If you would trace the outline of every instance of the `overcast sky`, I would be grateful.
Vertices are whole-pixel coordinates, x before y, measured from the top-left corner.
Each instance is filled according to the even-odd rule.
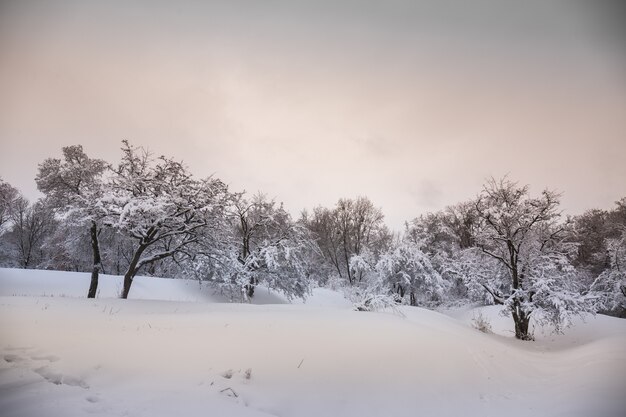
[[[626,193],[626,18],[619,1],[310,1],[4,1],[0,1],[0,176],[33,198],[37,196],[34,179],[39,161],[59,154],[62,146],[81,143],[90,156],[117,162],[122,138],[185,162],[197,176],[216,175],[237,190],[262,191],[282,202],[293,214],[319,204],[331,207],[339,198],[365,195],[382,208],[391,227],[399,229],[404,221],[477,195],[486,177],[507,175],[537,192],[546,187],[563,192],[563,208],[574,215],[590,208],[608,208]]]

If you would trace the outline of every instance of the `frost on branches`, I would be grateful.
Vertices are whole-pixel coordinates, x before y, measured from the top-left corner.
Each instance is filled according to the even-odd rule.
[[[389,307],[390,303],[396,304],[405,302],[413,306],[425,304],[442,299],[449,285],[433,267],[427,255],[422,252],[417,245],[409,241],[400,241],[393,244],[377,257],[370,251],[365,251],[361,254],[352,256],[350,263],[350,267],[354,275],[364,276],[359,286],[354,289],[352,296],[356,301],[355,305],[358,310],[369,310]]]
[[[375,267],[376,273],[390,285],[392,290],[402,299],[408,296],[410,305],[415,306],[430,301],[441,300],[449,287],[448,282],[444,281],[440,275],[433,267],[428,257],[414,244],[408,241],[402,241],[392,247],[381,255]]]
[[[277,206],[274,201],[268,200],[263,194],[258,194],[249,201],[241,194],[236,200],[234,206],[235,238],[238,264],[235,278],[242,291],[245,300],[253,297],[255,286],[260,283],[281,291],[289,298],[294,297],[304,298],[308,291],[308,278],[310,271],[309,256],[315,245],[306,227],[299,223],[295,223],[281,205]]]
[[[423,215],[413,220],[407,227],[405,239],[413,243],[426,255],[432,266],[439,274],[446,283],[446,302],[464,302],[468,299],[479,300],[483,298],[484,289],[474,293],[468,285],[466,278],[468,274],[478,272],[474,267],[475,262],[467,248],[472,247],[474,240],[474,227],[477,222],[473,203],[461,203],[442,211]]]
[[[493,179],[488,182],[476,202],[476,208],[480,222],[476,238],[476,244],[483,254],[493,259],[504,270],[504,274],[487,274],[481,277],[475,277],[477,282],[490,294],[496,304],[503,304],[511,314],[515,323],[516,338],[530,341],[529,325],[531,317],[540,323],[551,322],[559,332],[563,326],[567,326],[572,315],[589,310],[589,300],[581,295],[576,287],[575,272],[567,256],[571,249],[563,242],[562,229],[557,225],[559,197],[555,192],[543,191],[540,197],[532,198],[528,195],[528,186],[521,187],[505,178],[499,181]]]
[[[102,201],[102,205],[106,211],[106,224],[126,235],[134,241],[133,253],[124,277],[122,297],[127,299],[134,276],[144,266],[163,259],[188,256],[186,250],[200,241],[203,231],[211,226],[215,221],[223,216],[229,197],[226,185],[215,179],[195,180],[181,163],[164,157],[153,159],[148,152],[141,148],[136,148],[124,141],[122,160],[115,170]]]
[[[618,238],[610,239],[607,243],[608,254],[609,254],[610,267],[602,272],[593,283],[590,291],[598,297],[598,306],[601,310],[608,311],[615,311],[623,313],[626,309],[626,226],[622,226],[621,234]]]
[[[92,261],[90,287],[88,291],[88,298],[95,298],[101,266],[101,254],[99,242],[100,226],[104,213],[99,204],[99,200],[102,195],[103,183],[103,175],[109,164],[101,160],[89,158],[84,152],[81,144],[62,148],[63,160],[55,158],[49,158],[43,161],[39,166],[36,182],[39,190],[46,195],[48,201],[55,209],[67,226],[65,230],[74,232],[88,227],[89,232]],[[80,240],[76,234],[71,232],[66,240],[66,246],[70,253],[74,253],[71,243]]]

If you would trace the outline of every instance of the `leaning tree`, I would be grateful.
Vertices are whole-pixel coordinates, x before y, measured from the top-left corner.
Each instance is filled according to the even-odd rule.
[[[187,249],[201,240],[204,230],[211,227],[215,220],[223,216],[230,197],[226,185],[220,180],[211,178],[199,180],[192,177],[184,165],[166,157],[154,158],[143,148],[134,147],[124,140],[121,161],[114,171],[107,189],[101,201],[101,205],[106,212],[106,223],[125,235],[134,242],[131,258],[125,273],[121,298],[127,298],[134,278],[142,267],[164,259],[188,255]]]

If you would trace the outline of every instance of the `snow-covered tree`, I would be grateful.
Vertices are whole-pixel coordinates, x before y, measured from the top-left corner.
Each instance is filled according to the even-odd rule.
[[[598,307],[600,310],[613,312],[623,316],[626,311],[626,198],[622,198],[621,200],[616,202],[617,207],[613,210],[608,212],[607,216],[609,225],[606,229],[603,245],[606,249],[606,256],[610,265],[599,274],[590,287],[591,293],[598,297]]]
[[[352,256],[350,260],[350,268],[353,274],[362,277],[359,282],[343,288],[344,296],[353,302],[354,310],[361,311],[378,311],[390,309],[397,312],[397,304],[401,303],[402,299],[398,293],[392,288],[393,284],[389,282],[386,275],[378,273],[376,266],[377,258],[373,252],[366,249],[359,254]]]
[[[108,165],[103,160],[90,158],[85,154],[81,145],[75,145],[62,148],[63,159],[49,158],[43,161],[39,166],[36,182],[39,190],[46,195],[48,201],[58,212],[65,222],[66,226],[63,230],[71,233],[65,237],[64,241],[70,247],[78,248],[77,242],[85,243],[76,232],[80,233],[84,228],[89,230],[89,244],[92,261],[90,286],[88,292],[88,298],[95,298],[98,284],[98,279],[101,268],[101,253],[99,241],[100,230],[99,225],[104,213],[99,204],[103,187],[103,175]]]
[[[533,338],[528,329],[531,316],[540,321],[547,320],[557,326],[567,325],[570,316],[586,310],[587,306],[575,287],[575,271],[568,259],[568,251],[572,249],[564,244],[561,233],[563,229],[557,223],[558,217],[559,195],[550,191],[543,191],[540,197],[529,197],[528,186],[521,186],[505,178],[498,181],[490,179],[476,201],[476,208],[480,223],[475,243],[484,254],[496,260],[507,273],[503,275],[487,277],[479,283],[492,296],[495,303],[505,305],[514,319],[516,337],[525,340]]]
[[[106,213],[106,223],[135,242],[124,276],[122,298],[127,298],[134,278],[139,270],[143,267],[167,258],[179,256],[188,256],[187,249],[199,242],[204,229],[209,228],[215,219],[223,216],[230,198],[226,185],[218,179],[211,178],[200,180],[194,179],[184,165],[171,159],[163,157],[155,159],[144,149],[131,146],[128,142],[124,140],[122,150],[122,158],[113,175],[101,203]]]
[[[598,298],[598,308],[605,311],[616,311],[622,314],[626,309],[626,228],[620,237],[608,242],[608,249],[610,260],[610,267],[602,272],[596,279],[591,286],[591,290]]]
[[[433,267],[447,284],[446,301],[451,302],[470,299],[477,300],[485,297],[476,297],[476,292],[470,291],[466,277],[473,272],[472,267],[481,263],[473,263],[472,248],[475,243],[475,239],[477,223],[477,215],[473,202],[465,202],[448,207],[442,211],[422,215],[407,225],[405,239],[413,243],[426,254]]]
[[[263,194],[258,194],[249,200],[240,194],[234,204],[235,230],[235,235],[238,242],[237,258],[241,267],[237,275],[237,280],[242,286],[248,298],[254,296],[254,289],[257,284],[262,282],[272,288],[281,290],[289,297],[304,297],[308,290],[308,278],[309,272],[308,255],[314,244],[306,227],[299,223],[294,223],[289,215],[281,205],[277,206],[273,200],[268,200]]]
[[[388,250],[381,254],[375,266],[375,273],[382,278],[402,300],[407,294],[409,298],[409,304],[414,306],[424,302],[441,299],[449,287],[449,283],[443,280],[440,274],[436,271],[427,255],[422,252],[417,245],[409,241],[405,240],[394,245]]]
[[[413,306],[426,304],[441,301],[449,287],[449,283],[445,281],[432,265],[428,256],[422,252],[417,244],[407,239],[394,241],[386,250],[379,254],[375,254],[367,249],[363,250],[360,255],[353,255],[350,260],[350,267],[354,275],[362,277],[358,284],[347,290],[349,294],[357,295],[358,303],[363,303],[374,296],[377,301],[384,301],[377,296],[384,296],[394,300],[398,303],[405,302]]]

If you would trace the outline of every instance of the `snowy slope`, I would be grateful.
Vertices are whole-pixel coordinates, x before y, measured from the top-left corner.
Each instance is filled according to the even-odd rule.
[[[66,297],[32,296],[25,288],[48,284],[58,272],[0,270],[0,416],[174,416],[510,416],[623,416],[626,405],[626,320],[598,316],[576,324],[565,336],[542,335],[537,342],[519,342],[507,336],[482,334],[466,324],[469,311],[459,312],[457,318],[418,308],[403,308],[404,318],[390,313],[353,312],[332,292],[317,291],[317,305],[258,305],[197,302],[102,298],[91,300],[69,297],[73,288],[64,289]],[[495,308],[481,310],[491,319],[498,318]],[[152,284],[146,279],[146,290],[158,295]],[[164,286],[181,284],[163,281]]]
[[[85,297],[90,284],[90,274],[73,272],[57,271],[39,271],[35,274],[32,270],[0,268],[0,296],[42,296],[65,297]],[[131,299],[145,299],[176,301],[214,302],[230,302],[228,298],[218,293],[212,288],[195,280],[179,279],[168,279],[151,277],[137,276],[133,281],[129,297]],[[97,298],[117,298],[121,292],[124,277],[101,274],[99,280]],[[279,304],[288,302],[283,297],[260,286],[253,300],[253,304]]]

